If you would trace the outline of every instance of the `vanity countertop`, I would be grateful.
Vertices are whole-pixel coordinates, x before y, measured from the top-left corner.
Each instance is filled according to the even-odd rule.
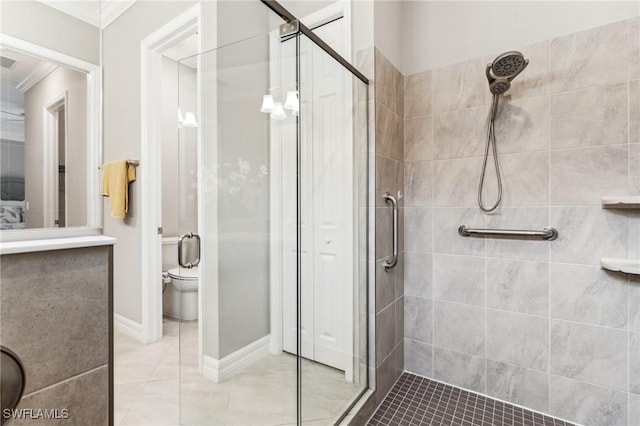
[[[116,239],[102,235],[61,238],[57,238],[33,240],[5,242],[0,242],[0,255],[34,252],[89,247],[112,245],[116,244]]]

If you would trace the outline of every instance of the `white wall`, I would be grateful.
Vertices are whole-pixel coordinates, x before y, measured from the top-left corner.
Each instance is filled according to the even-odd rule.
[[[48,6],[40,2],[31,0],[0,0],[0,32],[94,64],[100,64],[100,32],[98,28]]]
[[[407,1],[403,3],[402,20],[402,37],[404,48],[400,69],[403,74],[407,75],[481,56],[496,54],[522,46],[632,17],[639,14],[640,2],[636,1],[617,2],[613,1],[425,1]],[[387,51],[382,52],[393,60]]]
[[[65,113],[67,117],[66,166],[66,194],[68,206],[66,226],[85,226],[87,222],[86,180],[87,172],[87,115],[87,79],[86,74],[60,66],[25,93],[25,198],[31,206],[25,215],[27,228],[36,228],[43,227],[45,214],[44,209],[43,171],[44,151],[44,108],[67,90],[68,102]]]
[[[394,65],[401,71],[403,70],[405,43],[403,39],[403,10],[409,2],[403,2],[395,0],[374,0],[374,43],[377,49]]]

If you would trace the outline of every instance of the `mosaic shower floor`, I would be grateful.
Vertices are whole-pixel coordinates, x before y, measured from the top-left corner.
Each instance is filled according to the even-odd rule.
[[[369,421],[367,426],[411,426],[434,425],[486,426],[573,426],[573,424],[497,400],[409,373],[403,373],[388,395]]]

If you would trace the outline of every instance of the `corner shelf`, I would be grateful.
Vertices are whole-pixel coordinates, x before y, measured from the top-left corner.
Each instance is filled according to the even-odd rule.
[[[631,209],[640,209],[640,196],[636,195],[637,196],[602,196],[601,203],[603,208]]]
[[[615,272],[621,272],[629,274],[640,275],[640,260],[623,259],[611,258],[601,258],[600,263],[601,267],[608,270]]]

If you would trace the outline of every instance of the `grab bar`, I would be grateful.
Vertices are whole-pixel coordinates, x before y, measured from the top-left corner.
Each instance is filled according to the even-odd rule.
[[[467,237],[475,235],[480,236],[486,235],[487,236],[508,236],[517,237],[540,238],[551,241],[557,239],[558,235],[558,231],[552,227],[546,227],[541,230],[523,230],[501,229],[480,229],[470,228],[466,225],[462,225],[458,228],[458,232],[462,237]]]
[[[391,203],[393,210],[393,225],[392,229],[393,235],[393,253],[390,259],[385,260],[383,264],[387,273],[397,265],[398,257],[398,204],[396,199],[388,192],[386,192],[383,197],[386,203]]]
[[[187,268],[191,268],[195,267],[200,263],[201,253],[201,239],[199,235],[192,232],[190,232],[180,236],[178,244],[178,262],[181,267]],[[197,247],[197,256],[194,262],[183,263],[183,246],[184,240],[194,238],[195,238]]]

